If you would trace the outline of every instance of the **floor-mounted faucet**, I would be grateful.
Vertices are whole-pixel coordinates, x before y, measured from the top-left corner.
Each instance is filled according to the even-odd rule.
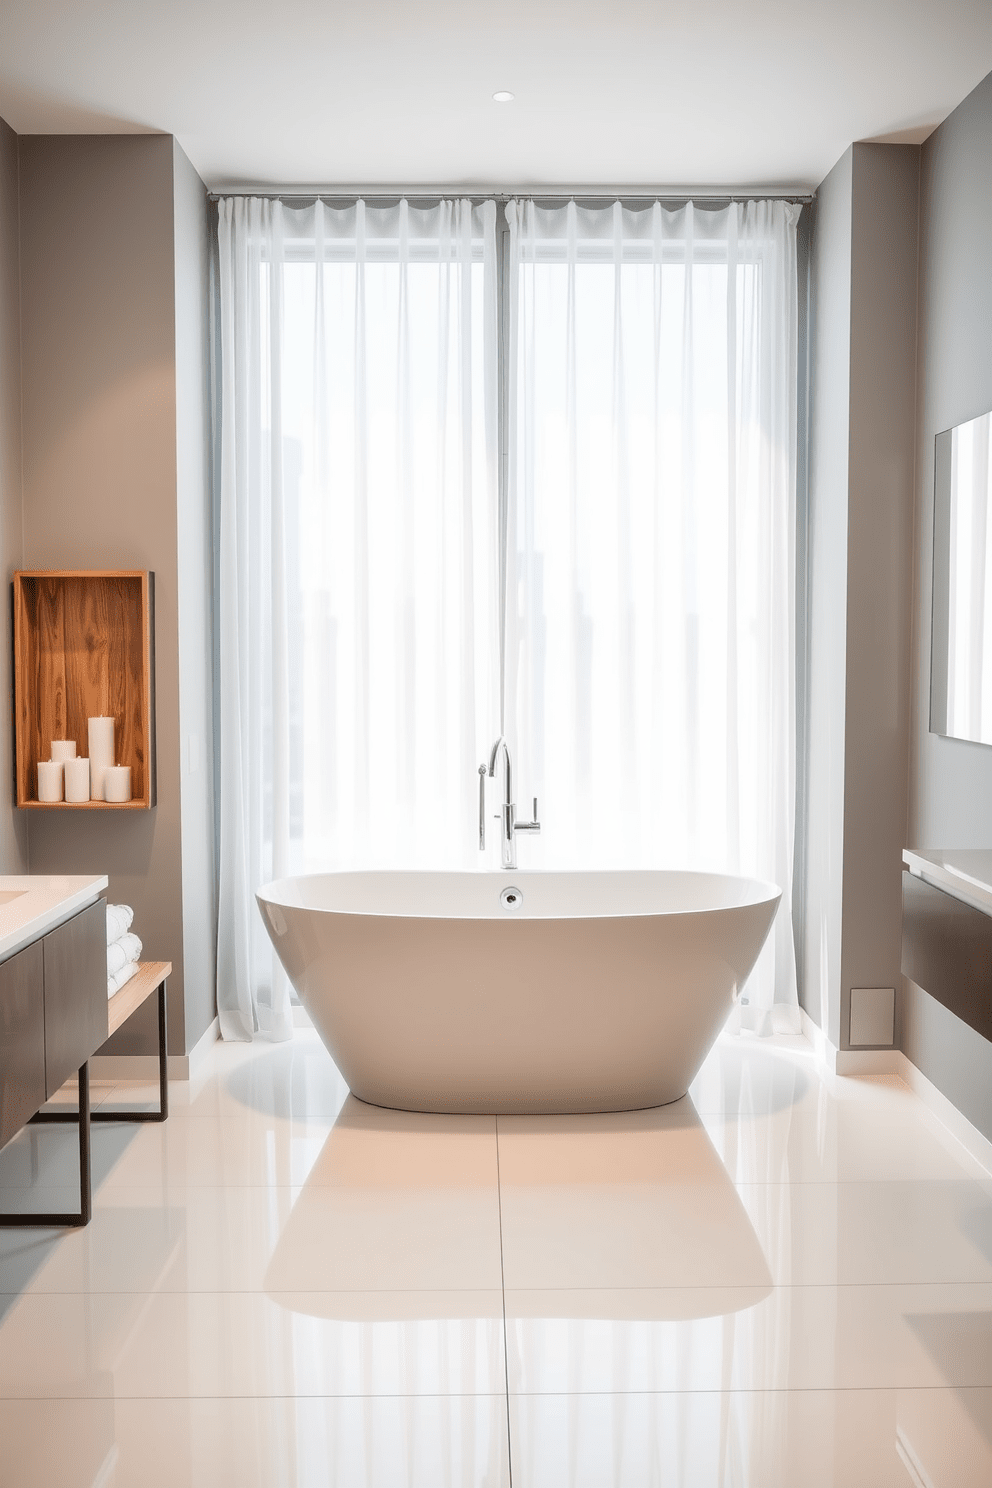
[[[516,834],[520,832],[540,833],[537,797],[533,797],[533,819],[529,822],[517,822],[512,787],[512,765],[510,752],[505,736],[500,735],[494,744],[491,753],[488,768],[484,764],[479,766],[479,850],[484,851],[486,843],[486,789],[485,785],[486,777],[495,778],[499,757],[502,752],[504,767],[504,783],[503,804],[499,817],[501,824],[501,864],[504,869],[516,868]]]

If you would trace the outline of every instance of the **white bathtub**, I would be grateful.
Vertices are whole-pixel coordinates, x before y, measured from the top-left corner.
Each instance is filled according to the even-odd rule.
[[[757,958],[777,909],[781,891],[771,884],[721,875],[666,872],[350,872],[286,878],[259,889],[257,899],[270,936],[301,1001],[353,1093],[363,1101],[398,1109],[459,1113],[523,1113],[620,1111],[665,1104],[684,1095]]]

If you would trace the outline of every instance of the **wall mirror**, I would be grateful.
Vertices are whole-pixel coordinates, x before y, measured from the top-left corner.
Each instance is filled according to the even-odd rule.
[[[935,441],[934,570],[931,676],[931,732],[992,746],[992,465],[990,461],[991,412],[938,434]]]

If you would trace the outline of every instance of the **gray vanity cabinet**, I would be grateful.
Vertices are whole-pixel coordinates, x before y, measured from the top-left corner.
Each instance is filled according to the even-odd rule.
[[[986,1039],[992,1039],[992,917],[909,872],[903,872],[903,915],[901,968],[904,974]]]
[[[0,1149],[21,1129],[46,1100],[44,1002],[41,994],[43,982],[43,944],[39,940],[0,964]]]
[[[50,1098],[108,1038],[106,902],[102,899],[46,935],[43,940],[44,968],[45,1066],[46,1097]]]
[[[13,1137],[66,1080],[74,1075],[108,1037],[106,902],[102,898],[0,964],[0,1148]]]

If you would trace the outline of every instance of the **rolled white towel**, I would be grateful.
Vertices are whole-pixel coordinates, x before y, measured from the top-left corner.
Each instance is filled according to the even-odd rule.
[[[119,990],[139,971],[138,961],[134,960],[128,962],[117,972],[108,976],[108,998],[112,997]]]
[[[112,976],[130,962],[137,962],[140,958],[142,950],[142,943],[138,937],[132,933],[128,933],[112,944],[108,946],[107,955],[108,976]]]
[[[106,913],[107,921],[107,940],[108,946],[113,944],[127,934],[133,919],[133,909],[126,905],[114,905],[108,904]]]

